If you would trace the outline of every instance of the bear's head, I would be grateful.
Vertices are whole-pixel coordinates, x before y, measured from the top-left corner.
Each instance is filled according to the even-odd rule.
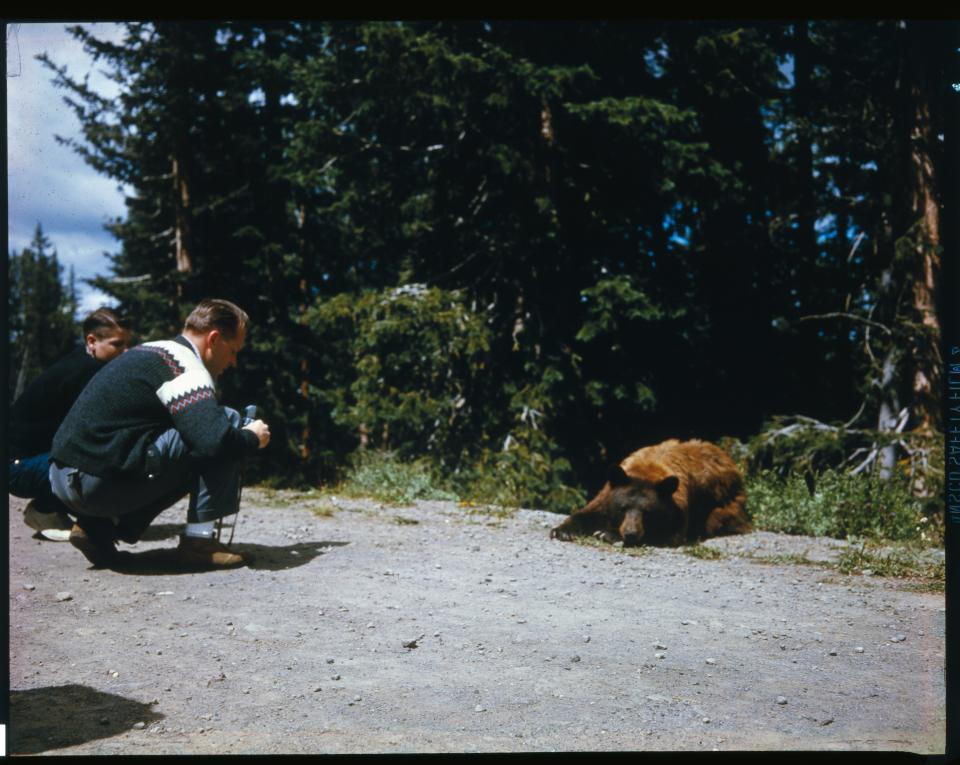
[[[644,542],[661,543],[673,539],[682,523],[682,519],[672,496],[679,486],[679,478],[674,475],[667,475],[654,481],[631,476],[624,471],[620,465],[615,465],[610,468],[608,476],[610,491],[606,512],[610,526],[617,531],[625,546],[633,546]]]

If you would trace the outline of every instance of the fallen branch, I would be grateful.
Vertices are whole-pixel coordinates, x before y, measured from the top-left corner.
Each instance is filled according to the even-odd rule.
[[[857,315],[843,312],[831,312],[831,313],[811,315],[800,317],[798,321],[803,321],[819,319],[836,318],[846,318],[879,328],[889,335],[893,334],[892,330],[886,326]]]
[[[880,448],[874,447],[866,459],[858,466],[849,473],[852,475],[857,475],[868,467],[871,463],[875,461],[880,452]]]
[[[116,277],[109,279],[105,279],[106,282],[112,284],[130,284],[148,281],[152,278],[150,274],[143,274],[143,275],[124,277]]]

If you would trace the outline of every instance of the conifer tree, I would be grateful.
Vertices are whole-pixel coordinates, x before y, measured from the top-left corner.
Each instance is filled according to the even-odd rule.
[[[106,101],[47,59],[80,119],[84,137],[72,145],[97,169],[131,188],[126,216],[110,225],[121,246],[97,286],[118,298],[150,338],[174,333],[193,302],[210,294],[231,298],[252,313],[253,325],[243,366],[222,383],[228,403],[254,389],[273,426],[275,445],[263,471],[314,483],[362,443],[394,443],[362,429],[373,422],[429,439],[430,423],[403,422],[405,393],[387,380],[416,385],[417,375],[370,376],[373,338],[397,338],[378,308],[396,292],[432,296],[408,305],[413,314],[429,305],[459,305],[484,326],[490,347],[443,373],[464,376],[435,389],[457,392],[456,428],[436,429],[473,442],[437,458],[446,470],[517,470],[514,496],[559,498],[576,481],[594,482],[608,462],[660,437],[748,437],[777,414],[801,413],[834,421],[857,409],[877,423],[907,407],[913,426],[937,428],[928,393],[936,388],[938,175],[941,66],[927,53],[941,41],[933,26],[879,21],[522,22],[484,21],[129,23],[122,43],[105,43],[79,27],[73,32],[122,85],[119,98]],[[418,369],[417,346],[435,347],[436,324],[414,314],[397,364]],[[384,408],[374,411],[382,377]]]
[[[55,249],[38,221],[30,245],[17,253],[11,252],[8,262],[8,282],[9,380],[11,400],[15,400],[29,382],[47,367],[66,353],[78,342],[78,329],[75,319],[77,308],[76,292],[72,284],[72,267],[70,281],[64,284],[63,271]]]

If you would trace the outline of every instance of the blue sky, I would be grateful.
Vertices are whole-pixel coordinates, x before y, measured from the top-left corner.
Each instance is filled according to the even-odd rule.
[[[80,283],[81,279],[108,273],[109,263],[103,252],[117,252],[119,243],[102,228],[105,221],[124,215],[123,194],[115,182],[93,171],[73,150],[57,143],[54,136],[74,137],[79,135],[79,121],[52,83],[52,73],[34,58],[45,50],[58,65],[66,65],[68,74],[81,79],[88,74],[95,90],[107,96],[117,93],[117,86],[102,75],[62,23],[23,23],[6,25],[7,43],[6,79],[7,91],[8,211],[9,251],[19,251],[29,243],[38,220],[55,248],[66,272],[73,265],[81,294],[81,310],[86,312],[108,302],[106,296]],[[120,29],[116,24],[89,24],[98,37],[119,38]]]

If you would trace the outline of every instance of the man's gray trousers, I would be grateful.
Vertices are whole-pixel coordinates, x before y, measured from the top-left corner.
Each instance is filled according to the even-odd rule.
[[[160,435],[148,449],[148,473],[145,477],[105,479],[68,466],[63,467],[51,462],[49,477],[53,493],[74,513],[86,516],[119,518],[121,525],[132,526],[124,537],[138,537],[156,516],[189,493],[188,523],[205,522],[237,513],[239,509],[240,475],[243,458],[197,459],[191,456],[179,432],[171,428]],[[222,407],[233,427],[241,427],[241,415],[231,408]],[[124,516],[135,515],[138,521]]]

